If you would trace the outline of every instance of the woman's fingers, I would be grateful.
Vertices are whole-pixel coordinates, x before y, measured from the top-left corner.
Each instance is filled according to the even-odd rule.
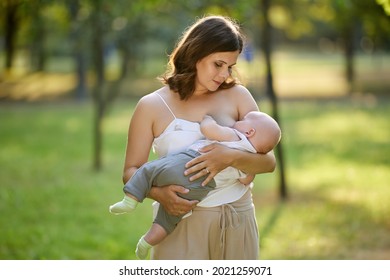
[[[176,194],[185,194],[189,192],[189,190],[181,186],[175,185],[171,185],[170,188],[171,193],[172,191],[171,203],[170,201],[169,209],[166,209],[169,213],[176,216],[183,215],[187,213],[193,209],[199,201],[195,200],[191,200],[184,199]]]
[[[216,175],[211,174],[211,172],[210,172],[206,179],[202,182],[202,186],[206,186],[214,177]]]
[[[215,144],[211,144],[206,146],[201,149],[202,154],[186,163],[186,168],[187,168],[185,172],[184,173],[185,176],[191,175],[189,178],[190,181],[193,181],[203,177],[207,177],[206,178],[202,183],[202,187],[208,184],[218,172],[219,171],[215,172],[213,167],[212,166],[212,162],[207,161],[208,153],[215,148]]]

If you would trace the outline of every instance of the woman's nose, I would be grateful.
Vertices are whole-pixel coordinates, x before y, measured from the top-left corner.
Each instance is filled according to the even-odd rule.
[[[226,70],[222,70],[220,73],[220,76],[224,78],[225,81],[230,75],[229,71],[227,68]]]

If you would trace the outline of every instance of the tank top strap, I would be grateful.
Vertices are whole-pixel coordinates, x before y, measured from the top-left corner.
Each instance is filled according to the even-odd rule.
[[[156,92],[156,93],[160,98],[168,109],[173,116],[175,120],[176,118],[176,117],[174,113],[173,112],[164,99],[160,94]]]

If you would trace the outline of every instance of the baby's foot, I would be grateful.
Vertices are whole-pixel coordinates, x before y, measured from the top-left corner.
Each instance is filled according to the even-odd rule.
[[[131,198],[127,196],[125,196],[123,200],[112,205],[109,208],[110,213],[117,215],[132,212],[136,207],[138,202],[134,199]]]
[[[137,245],[136,251],[135,251],[138,258],[143,260],[144,258],[145,260],[148,255],[148,253],[150,249],[151,247],[152,249],[152,245],[151,245],[145,241],[144,236],[142,236]]]

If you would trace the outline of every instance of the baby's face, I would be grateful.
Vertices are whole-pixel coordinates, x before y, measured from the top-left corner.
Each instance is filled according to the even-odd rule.
[[[233,126],[233,128],[245,134],[247,132],[256,127],[256,122],[259,121],[259,117],[254,113],[250,112],[241,120],[236,122]]]
[[[242,120],[236,122],[233,126],[233,128],[244,134],[249,131],[253,128],[252,120],[249,120],[251,119],[247,117],[249,116],[245,116]]]

